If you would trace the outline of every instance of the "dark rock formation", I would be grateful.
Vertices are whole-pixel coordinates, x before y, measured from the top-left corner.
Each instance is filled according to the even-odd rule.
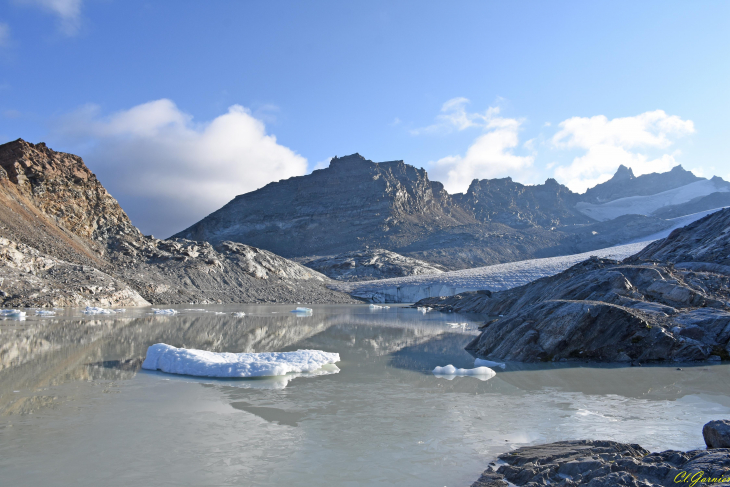
[[[305,262],[303,264],[333,279],[344,281],[362,281],[414,275],[435,274],[445,272],[442,267],[423,261],[403,256],[399,254],[382,249],[370,249],[362,251],[355,251]]]
[[[540,279],[520,287],[493,293],[466,293],[446,298],[431,298],[420,301],[417,306],[429,306],[444,310],[481,313],[489,316],[481,335],[466,347],[479,354],[501,360],[534,361],[561,360],[617,361],[710,360],[730,359],[730,265],[730,208],[713,214],[674,232],[666,239],[658,241],[622,263],[596,258],[582,262],[557,275]],[[655,259],[661,262],[646,263],[646,259]],[[677,261],[676,265],[668,264],[667,260]]]
[[[679,263],[708,263],[716,265],[730,266],[730,209],[725,209],[707,216],[673,232],[666,238],[652,243],[630,260],[634,261],[645,260]]]
[[[4,306],[124,306],[154,303],[233,302],[352,302],[350,297],[325,288],[327,278],[319,273],[266,251],[238,243],[223,242],[215,247],[206,242],[161,240],[141,235],[114,198],[108,193],[79,157],[51,150],[42,143],[33,145],[20,139],[0,146],[0,238],[0,259],[3,263],[0,302]]]
[[[505,487],[509,485],[532,487],[547,485],[562,487],[588,486],[593,487],[642,487],[690,485],[693,478],[698,480],[697,485],[730,485],[730,449],[682,451],[669,450],[652,454],[637,444],[626,444],[610,441],[576,440],[521,448],[499,456],[499,466],[493,463],[471,487]],[[723,479],[724,482],[707,480],[703,482],[698,479]]]
[[[540,226],[548,228],[569,225],[592,223],[592,219],[575,210],[575,204],[580,200],[580,196],[551,178],[542,185],[527,186],[513,181],[508,177],[503,179],[473,180],[465,194],[454,195],[454,200],[473,214],[476,219],[483,222],[498,222],[513,227]]]
[[[636,177],[631,169],[621,165],[613,177],[607,181],[587,190],[581,197],[581,201],[592,203],[603,203],[621,198],[632,196],[644,196],[656,194],[704,179],[695,175],[690,171],[684,170],[681,165],[676,166],[670,171],[666,173],[652,173]]]
[[[714,420],[705,424],[702,431],[705,442],[708,448],[712,449],[717,448],[730,448],[730,420]]]

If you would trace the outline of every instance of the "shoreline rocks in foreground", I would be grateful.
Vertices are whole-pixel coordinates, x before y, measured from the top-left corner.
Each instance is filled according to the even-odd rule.
[[[730,420],[708,422],[703,429],[707,450],[649,452],[637,444],[629,444],[612,441],[581,440],[556,442],[549,444],[525,447],[500,455],[471,487],[534,487],[550,485],[556,487],[649,487],[687,485],[730,486]],[[724,448],[713,448],[709,445],[715,440]]]

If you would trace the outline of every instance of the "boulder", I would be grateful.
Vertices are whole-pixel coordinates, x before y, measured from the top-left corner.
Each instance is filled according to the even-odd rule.
[[[704,440],[708,448],[712,449],[719,448],[730,448],[730,420],[713,420],[704,425],[702,432],[703,434]]]

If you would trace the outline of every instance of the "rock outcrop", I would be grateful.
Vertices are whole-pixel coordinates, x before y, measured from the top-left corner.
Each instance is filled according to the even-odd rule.
[[[704,425],[702,432],[706,444],[709,449],[718,448],[730,448],[730,420],[714,420]]]
[[[399,254],[382,249],[369,249],[362,251],[355,251],[337,255],[303,262],[306,266],[320,272],[333,279],[340,281],[365,281],[415,275],[426,275],[443,273],[444,269],[440,266],[434,265],[424,261],[403,256]]]
[[[572,487],[582,486],[599,487],[667,487],[679,485],[691,485],[696,478],[695,485],[730,485],[730,449],[680,451],[670,450],[652,453],[635,444],[627,444],[610,441],[576,440],[520,448],[499,456],[500,465],[493,463],[471,487],[539,486]]]
[[[257,302],[353,302],[350,297],[326,288],[327,277],[301,265],[260,249],[234,242],[221,242],[214,248],[210,243],[180,240],[168,241],[142,235],[116,201],[104,188],[79,157],[51,150],[42,143],[33,145],[20,139],[0,146],[0,258],[3,262],[0,302],[4,306],[127,306],[162,303]]]
[[[331,160],[329,168],[315,171],[311,174],[271,183],[261,189],[238,196],[223,207],[175,236],[179,238],[208,241],[214,244],[228,240],[254,245],[290,258],[316,258],[375,248],[384,249],[454,270],[534,258],[555,256],[612,246],[671,227],[671,223],[655,217],[640,217],[636,225],[607,222],[598,229],[592,227],[597,222],[575,208],[583,198],[550,178],[543,185],[528,186],[517,183],[510,179],[474,180],[465,194],[449,195],[441,183],[430,181],[425,171],[398,161],[376,163],[356,154]]]
[[[641,252],[621,262],[595,258],[582,262],[559,274],[541,279],[520,287],[498,292],[480,291],[443,298],[429,298],[416,304],[451,311],[483,313],[489,317],[479,336],[466,347],[478,354],[501,360],[533,361],[616,361],[620,362],[721,360],[730,358],[730,268],[727,264],[730,245],[730,209],[715,213],[673,232],[668,238],[654,243]]]

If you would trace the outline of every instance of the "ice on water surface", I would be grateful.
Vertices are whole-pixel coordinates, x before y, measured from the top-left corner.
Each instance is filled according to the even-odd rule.
[[[226,377],[231,378],[281,376],[292,373],[313,373],[328,365],[331,373],[337,367],[333,365],[340,360],[339,354],[315,350],[299,350],[295,352],[241,353],[219,353],[201,350],[178,348],[162,343],[149,346],[142,368],[149,370],[158,370],[169,373],[206,377]]]
[[[110,314],[114,314],[114,311],[110,309],[98,307],[87,306],[82,312],[84,314],[92,315],[105,314],[105,315]]]
[[[474,364],[475,367],[499,367],[503,369],[507,366],[503,363],[482,359],[476,358]]]
[[[153,313],[156,314],[170,315],[174,315],[178,313],[177,310],[173,309],[160,309],[152,308]]]
[[[496,375],[495,371],[487,367],[476,367],[472,369],[457,368],[450,364],[443,367],[435,367],[432,372],[436,376],[452,377],[459,376],[473,376],[483,380],[488,380]]]
[[[299,316],[311,316],[313,312],[314,311],[310,308],[302,307],[298,307],[290,312],[294,313]]]

